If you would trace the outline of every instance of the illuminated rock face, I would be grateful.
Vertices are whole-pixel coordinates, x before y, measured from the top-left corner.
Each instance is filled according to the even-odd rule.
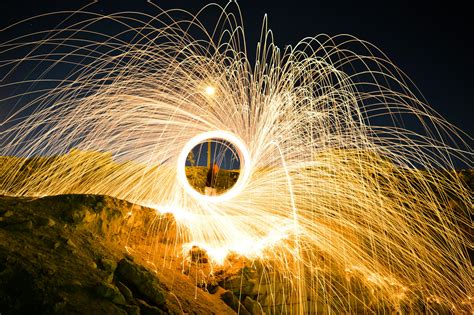
[[[147,301],[147,302],[160,308],[166,310],[165,303],[165,294],[157,278],[145,268],[127,259],[122,259],[118,264],[117,269],[115,274],[118,280],[127,286],[131,291],[134,296],[139,297]]]
[[[143,207],[109,197],[88,195],[63,195],[39,199],[17,198],[0,196],[0,313],[5,314],[67,314],[72,312],[86,314],[161,314],[169,312],[177,314],[183,311],[200,314],[209,314],[212,310],[224,314],[232,313],[231,309],[218,299],[210,299],[207,292],[198,291],[199,305],[195,301],[195,283],[183,276],[178,264],[167,261],[170,268],[166,270],[166,275],[157,272],[143,261],[141,252],[130,255],[123,247],[130,249],[146,238],[144,231],[153,225],[156,232],[150,239],[171,247],[175,239],[174,220],[171,215],[158,216],[155,210]],[[172,281],[178,281],[180,290],[179,305],[176,299],[168,300]],[[173,238],[164,231],[169,230]]]
[[[108,197],[81,195],[65,195],[39,199],[0,197],[0,304],[1,308],[28,312],[32,306],[37,313],[66,312],[73,309],[88,312],[102,311],[112,313],[127,312],[132,315],[141,312],[156,312],[173,309],[165,297],[167,292],[154,273],[128,258],[124,258],[120,248],[113,247],[127,239],[143,241],[143,233],[155,224],[156,232],[152,238],[169,249],[175,244],[177,232],[173,215],[158,215],[155,210]],[[206,284],[203,288],[210,293],[197,292],[213,295],[221,299],[233,309],[245,314],[244,309],[251,314],[275,314],[298,311],[302,304],[283,275],[256,261],[249,267],[245,267]],[[421,294],[408,305],[401,304],[398,309],[386,303],[372,301],[368,287],[356,278],[350,278],[353,297],[341,302],[344,308],[362,312],[375,309],[380,312],[387,312],[416,310],[420,312],[449,313],[449,309],[433,300],[428,303],[423,302]],[[319,297],[309,297],[304,306],[307,313],[322,314],[329,312],[324,298],[328,293],[321,292]],[[207,253],[198,247],[192,247],[189,255],[190,261],[197,266],[209,265]],[[187,297],[194,301],[195,282],[191,282],[186,278],[180,278],[180,283],[189,286],[191,294]],[[473,180],[472,171],[462,171],[463,180],[468,186]],[[332,279],[343,287],[347,282],[333,269]],[[451,201],[452,211],[459,211],[457,197],[453,195]],[[321,256],[319,266],[323,269],[325,260],[330,264],[327,257]],[[95,300],[91,303],[85,303],[92,293]],[[178,274],[172,277],[181,277],[181,268],[177,267]],[[166,269],[166,273],[173,273],[172,269]],[[348,271],[349,278],[353,271]],[[113,243],[105,243],[106,239]]]

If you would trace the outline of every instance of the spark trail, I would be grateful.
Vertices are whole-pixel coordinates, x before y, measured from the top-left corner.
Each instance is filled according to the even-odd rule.
[[[229,252],[273,264],[290,282],[297,313],[312,311],[304,301],[323,303],[328,311],[351,312],[348,297],[357,297],[374,313],[386,304],[416,310],[415,300],[427,305],[434,300],[458,312],[471,310],[472,267],[468,255],[472,193],[451,170],[456,159],[471,167],[472,149],[466,141],[473,139],[447,122],[428,106],[410,80],[377,47],[349,35],[311,37],[283,50],[274,45],[265,19],[254,64],[249,61],[240,11],[234,3],[224,8],[211,4],[195,15],[180,10],[160,11],[153,15],[132,12],[101,15],[83,10],[51,14],[62,19],[56,28],[14,38],[0,44],[2,91],[15,91],[0,100],[3,112],[9,112],[0,123],[0,156],[15,156],[3,160],[0,190],[18,196],[41,196],[73,193],[109,195],[175,214],[179,227],[177,242],[185,247],[195,243],[206,249],[215,264],[223,263]],[[238,184],[223,197],[210,198],[191,192],[183,179],[185,157],[193,139],[210,132],[234,143],[245,157]],[[417,132],[403,126],[407,119],[421,128]],[[22,74],[24,79],[12,80],[13,73]],[[361,287],[370,295],[360,297]]]

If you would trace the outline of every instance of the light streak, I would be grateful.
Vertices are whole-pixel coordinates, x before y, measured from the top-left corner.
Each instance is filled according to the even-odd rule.
[[[184,146],[177,160],[176,168],[178,179],[184,190],[193,198],[200,202],[209,202],[216,203],[228,200],[238,195],[243,190],[246,185],[250,175],[251,163],[251,157],[243,141],[236,136],[228,132],[218,130],[203,133],[191,138]],[[188,154],[194,147],[209,139],[218,139],[227,141],[233,144],[237,148],[240,162],[240,175],[233,187],[222,194],[217,196],[206,196],[195,190],[188,181],[185,171],[185,165]]]
[[[176,23],[165,20],[175,11],[162,12],[158,15],[122,13],[103,16],[79,10],[80,21],[64,23],[60,28],[15,38],[0,45],[1,73],[12,73],[36,61],[35,77],[15,82],[2,81],[0,89],[27,86],[21,93],[1,98],[0,106],[13,112],[0,123],[0,155],[17,157],[2,158],[0,190],[16,196],[41,196],[76,193],[109,195],[143,205],[151,205],[160,213],[173,213],[178,223],[175,248],[185,251],[195,244],[206,249],[212,263],[222,264],[231,252],[252,259],[261,259],[281,272],[293,286],[301,306],[307,298],[318,298],[329,310],[339,313],[351,310],[345,298],[358,295],[350,282],[357,278],[375,300],[393,305],[419,298],[425,303],[433,296],[441,303],[471,310],[472,267],[467,252],[469,240],[466,232],[472,212],[472,194],[454,173],[439,169],[452,169],[455,158],[472,167],[472,150],[466,141],[473,139],[444,120],[425,103],[407,77],[374,46],[348,35],[331,37],[320,35],[281,50],[274,45],[265,20],[254,66],[248,60],[243,29],[231,11],[233,2],[227,8],[211,5],[205,10],[216,10],[221,18],[214,29],[206,29],[197,16],[190,14]],[[190,186],[183,171],[187,153],[197,144],[211,138],[225,139],[236,146],[241,154],[242,170],[236,185],[224,194],[213,197],[201,195]],[[96,31],[103,21],[122,26],[123,32],[113,35]],[[71,66],[69,75],[58,80],[48,77],[58,66]],[[416,133],[403,127],[402,119],[413,121],[425,130]],[[13,51],[31,49],[21,58],[10,57]],[[43,156],[32,163],[21,157]],[[21,109],[13,107],[17,101],[27,101]],[[383,124],[377,124],[381,116],[386,118]],[[366,306],[375,312],[378,306]]]

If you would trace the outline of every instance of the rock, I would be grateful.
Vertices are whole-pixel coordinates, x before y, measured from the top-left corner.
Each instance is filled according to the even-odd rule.
[[[282,290],[282,284],[280,283],[273,283],[268,284],[257,284],[253,287],[251,291],[245,293],[249,293],[247,295],[253,296],[254,297],[258,295],[258,296],[262,296],[279,294]]]
[[[137,298],[137,302],[140,309],[142,315],[157,315],[168,314],[157,307],[149,305],[149,304],[142,300],[138,299]]]
[[[65,211],[63,215],[67,223],[71,223],[74,225],[76,225],[84,223],[88,223],[92,222],[96,218],[96,214],[91,212],[84,208],[79,208],[81,209],[76,209]]]
[[[38,219],[38,225],[44,227],[53,227],[56,223],[53,219],[49,218],[46,218],[42,217]]]
[[[253,292],[255,287],[256,287],[256,280],[252,279],[247,279],[244,277],[240,275],[236,276],[233,276],[224,280],[219,283],[219,285],[228,290],[231,290],[234,294],[238,295],[242,294],[243,295],[249,295]]]
[[[258,302],[247,296],[244,301],[244,305],[248,312],[253,315],[258,315],[263,314],[263,312]]]
[[[207,290],[210,294],[214,294],[218,291],[219,287],[219,285],[218,284],[210,283],[207,286]]]
[[[111,259],[105,258],[101,258],[99,261],[99,266],[100,268],[108,273],[107,278],[107,282],[112,282],[114,278],[114,273],[117,267],[117,265],[116,261]]]
[[[99,261],[99,267],[103,270],[107,271],[108,272],[112,272],[112,273],[116,270],[117,266],[117,262],[114,260],[106,258],[101,258]]]
[[[70,212],[69,216],[67,216],[68,221],[71,223],[77,224],[81,222],[85,219],[87,210],[83,209],[79,210],[77,210]]]
[[[71,247],[75,249],[77,248],[77,247],[71,239],[67,239],[66,244]]]
[[[197,263],[207,263],[208,261],[207,252],[197,246],[193,246],[189,252],[190,258],[191,256],[191,261]]]
[[[128,315],[127,311],[124,308],[123,310],[123,305],[118,305],[112,304],[112,306],[110,310],[109,309],[110,313],[108,314],[124,315]]]
[[[114,273],[111,273],[106,276],[105,281],[108,283],[112,283],[114,280]]]
[[[259,274],[256,270],[246,266],[247,267],[242,268],[240,272],[245,278],[246,279],[257,279],[259,278]]]
[[[123,309],[127,312],[128,315],[140,315],[140,310],[139,306],[133,305],[122,305]]]
[[[165,306],[165,295],[155,275],[142,266],[136,264],[127,259],[122,259],[118,264],[115,274],[120,281],[128,287],[135,293],[134,296],[142,296],[150,302],[158,306]]]
[[[134,299],[132,291],[126,286],[121,282],[120,281],[116,284],[117,286],[117,287],[125,298],[127,302],[131,303],[134,302]]]
[[[231,291],[226,291],[221,295],[221,299],[228,305],[233,309],[236,310],[238,309],[239,300],[238,299]]]
[[[219,287],[219,285],[215,278],[213,277],[211,277],[206,280],[208,281],[203,281],[202,283],[198,283],[197,286],[203,290],[208,292],[211,294],[215,294],[217,291]]]
[[[230,307],[235,311],[239,313],[239,314],[250,315],[250,314],[246,309],[240,302],[238,298],[230,291],[226,291],[221,295],[221,299]]]
[[[95,287],[95,292],[98,296],[109,300],[117,304],[125,305],[126,303],[124,296],[120,293],[119,289],[111,284],[102,282]]]
[[[124,253],[125,258],[133,262],[134,261],[134,257],[130,254],[127,252]]]

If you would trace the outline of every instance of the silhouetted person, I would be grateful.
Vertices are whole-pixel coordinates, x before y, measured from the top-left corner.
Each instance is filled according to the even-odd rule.
[[[217,175],[219,171],[219,166],[215,163],[213,163],[209,169],[207,174],[205,192],[206,195],[215,195],[216,193],[216,187]]]

